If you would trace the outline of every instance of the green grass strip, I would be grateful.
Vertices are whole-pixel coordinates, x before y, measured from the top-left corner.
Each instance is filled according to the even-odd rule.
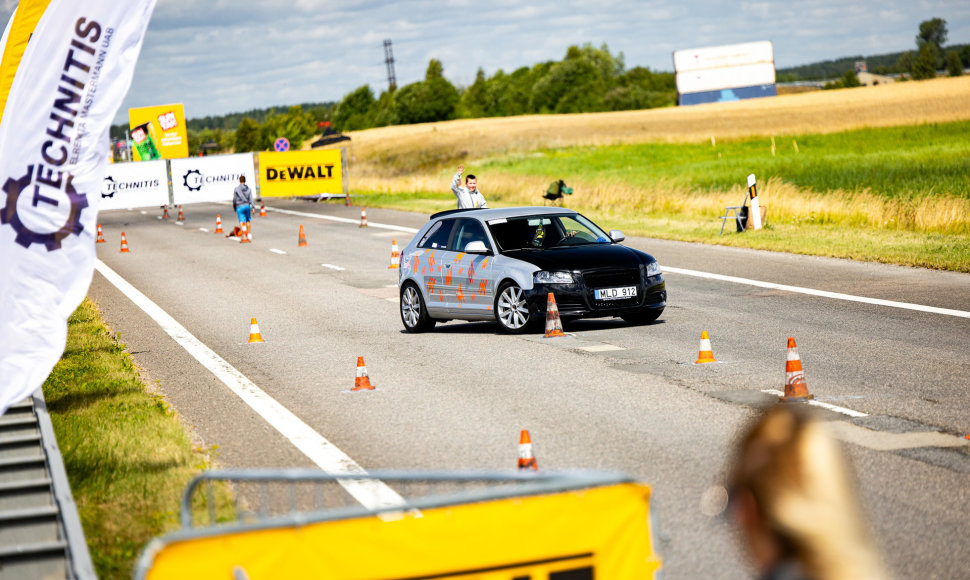
[[[146,388],[123,344],[118,343],[106,327],[95,305],[86,298],[69,319],[66,350],[43,387],[44,394],[97,574],[101,579],[130,578],[138,553],[151,538],[178,527],[178,511],[182,491],[192,476],[207,467],[212,449],[194,448],[187,431],[164,400]],[[227,496],[223,491],[219,500],[224,512]]]
[[[953,196],[970,200],[970,122],[948,123],[865,129],[828,134],[776,135],[773,154],[771,139],[766,137],[697,144],[672,144],[662,143],[553,149],[488,161],[476,169],[486,177],[490,171],[513,174],[563,176],[567,182],[577,178],[588,182],[612,181],[647,187],[663,179],[667,183],[688,186],[699,191],[725,190],[744,182],[746,174],[755,173],[762,184],[774,176],[799,187],[820,193],[831,191],[868,191],[887,198],[908,199],[924,196]]]

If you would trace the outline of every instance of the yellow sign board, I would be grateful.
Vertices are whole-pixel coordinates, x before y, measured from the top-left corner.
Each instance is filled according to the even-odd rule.
[[[652,545],[649,487],[634,482],[608,486],[423,509],[419,515],[403,514],[398,518],[368,516],[343,520],[276,524],[246,529],[215,529],[178,538],[178,534],[163,538],[147,550],[150,559],[138,577],[150,580],[189,580],[195,578],[314,578],[340,580],[431,578],[473,580],[539,580],[611,578],[656,578],[661,562]]]
[[[344,179],[342,163],[342,149],[328,149],[316,151],[272,152],[262,152],[258,154],[260,195],[272,197],[277,196],[302,196],[322,194],[344,194]]]
[[[185,158],[189,156],[187,129],[185,122],[183,103],[129,109],[129,124],[131,132],[133,159],[137,161],[145,160]]]
[[[341,580],[433,578],[475,580],[639,579],[656,578],[662,562],[653,549],[649,507],[650,488],[634,482],[580,490],[423,509],[418,517],[403,514],[399,519],[367,517],[330,521],[296,523],[245,530],[224,529],[189,537],[167,536],[148,550],[152,560],[140,576],[152,580],[243,577],[255,580],[266,578],[311,578]]]

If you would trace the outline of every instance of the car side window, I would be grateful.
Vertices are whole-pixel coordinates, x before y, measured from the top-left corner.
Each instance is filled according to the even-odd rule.
[[[442,249],[447,248],[451,233],[456,220],[442,220],[432,225],[417,246],[421,248]]]
[[[480,241],[484,243],[487,248],[492,248],[483,226],[478,220],[470,219],[462,219],[459,223],[451,248],[453,251],[464,252],[469,243],[475,241]]]

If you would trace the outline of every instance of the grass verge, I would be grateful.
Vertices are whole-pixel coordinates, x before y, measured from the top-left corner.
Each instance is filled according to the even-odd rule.
[[[213,450],[194,447],[188,434],[171,409],[161,397],[148,391],[130,357],[107,329],[95,305],[87,298],[69,318],[67,344],[64,354],[42,387],[97,574],[101,579],[130,578],[138,553],[150,539],[178,527],[178,513],[182,491],[192,476],[208,466]],[[223,487],[218,494],[219,513],[228,518],[231,498]],[[205,506],[195,507],[201,512]]]
[[[465,164],[476,174],[492,207],[542,204],[541,194],[552,180],[562,178],[577,191],[565,203],[609,228],[623,228],[626,234],[970,272],[970,138],[970,122],[960,122],[852,130],[837,133],[793,135],[782,138],[748,138],[702,143],[649,143],[552,149],[494,156]],[[430,213],[453,207],[454,199],[448,189],[452,168],[433,172],[417,172],[398,177],[361,176],[354,179],[356,203]],[[725,206],[740,204],[745,195],[744,179],[752,171],[758,176],[761,205],[767,209],[768,230],[721,237],[719,216]]]
[[[723,236],[718,236],[721,220],[710,216],[701,218],[675,213],[653,212],[632,216],[608,208],[594,209],[580,208],[570,204],[606,229],[620,229],[627,235],[732,246],[783,252],[964,272],[970,272],[970,235],[943,234],[864,227],[847,227],[829,223],[793,222],[786,223],[773,221],[769,208],[767,227],[757,232],[736,233],[732,222],[726,224]],[[454,195],[426,192],[400,193],[355,193],[352,199],[355,205],[403,210],[429,214],[454,207]],[[538,205],[535,200],[519,203],[488,195],[491,206]]]

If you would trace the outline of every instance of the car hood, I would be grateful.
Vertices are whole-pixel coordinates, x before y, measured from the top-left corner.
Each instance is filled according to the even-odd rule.
[[[591,244],[587,245],[561,247],[540,250],[522,249],[507,251],[502,255],[530,263],[543,270],[579,270],[598,269],[616,267],[638,267],[642,263],[652,261],[649,256],[639,251],[617,244]]]

